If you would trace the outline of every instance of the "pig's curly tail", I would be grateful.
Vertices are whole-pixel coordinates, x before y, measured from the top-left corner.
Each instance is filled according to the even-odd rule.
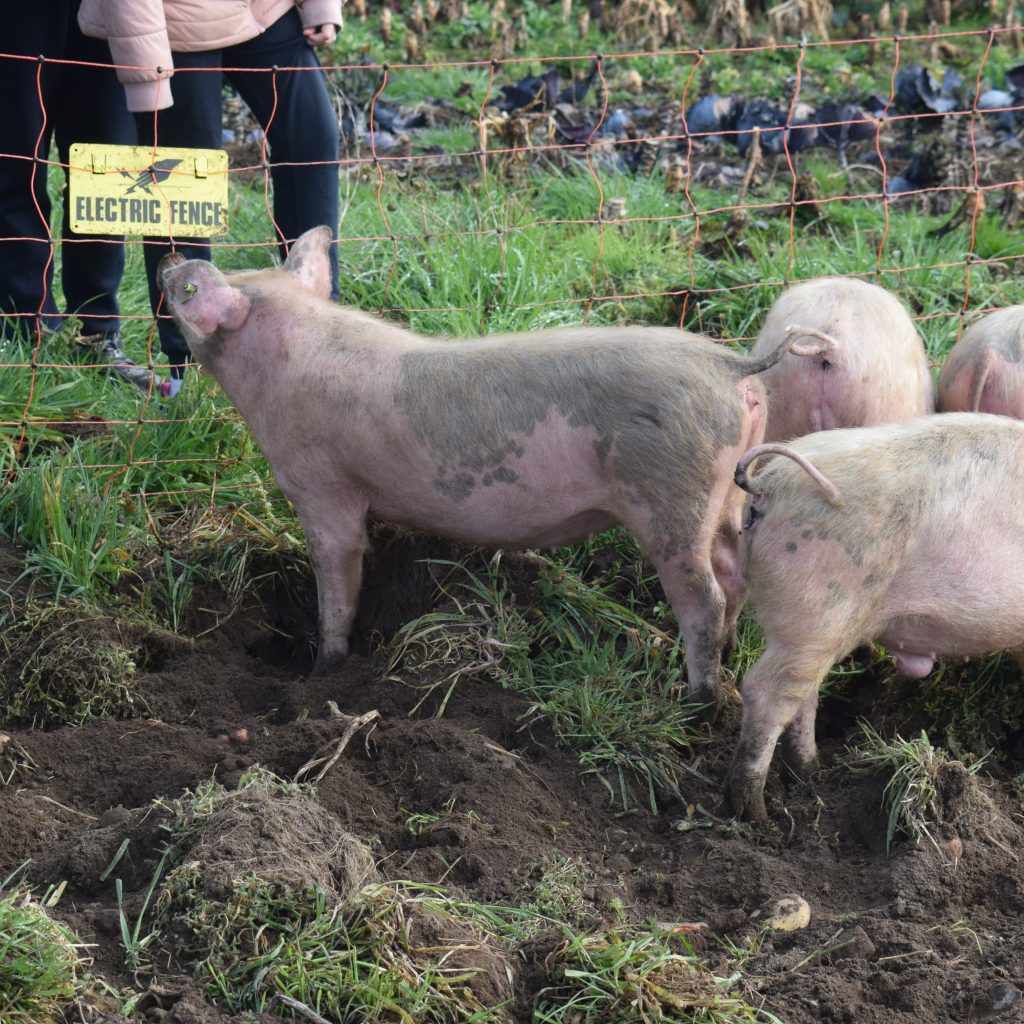
[[[783,455],[797,463],[822,490],[830,504],[838,508],[845,508],[845,501],[838,488],[805,457],[794,449],[786,445],[775,443],[766,443],[751,448],[740,457],[734,476],[735,483],[743,490],[756,496],[761,492],[755,490],[747,472],[748,467],[759,458],[766,455]]]
[[[788,325],[785,330],[784,340],[773,350],[759,357],[743,360],[741,364],[743,375],[748,376],[760,373],[775,365],[788,353],[803,357],[824,355],[839,348],[838,342],[830,336],[814,328],[806,328],[795,325]],[[812,337],[818,340],[818,344],[799,344],[794,340],[794,335]]]

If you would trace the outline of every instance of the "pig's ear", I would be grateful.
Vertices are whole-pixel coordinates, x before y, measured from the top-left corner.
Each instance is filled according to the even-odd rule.
[[[325,225],[305,231],[292,245],[282,269],[292,275],[300,286],[324,298],[329,298],[331,290],[331,271],[328,253],[333,234],[330,228]]]
[[[201,260],[193,260],[168,268],[162,275],[162,281],[172,312],[200,338],[209,337],[219,329],[237,330],[244,324],[251,307],[251,302],[243,292],[229,284],[227,280],[211,263]]]

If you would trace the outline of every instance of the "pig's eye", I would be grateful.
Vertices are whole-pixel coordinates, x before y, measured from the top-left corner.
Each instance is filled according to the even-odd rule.
[[[185,302],[189,301],[191,298],[198,290],[197,285],[191,282],[186,282],[183,287],[185,298],[182,300]]]

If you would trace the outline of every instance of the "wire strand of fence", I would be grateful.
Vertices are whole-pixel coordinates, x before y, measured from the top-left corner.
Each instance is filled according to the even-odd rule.
[[[706,302],[743,301],[744,294],[780,289],[821,275],[802,268],[800,250],[806,217],[827,217],[830,210],[876,207],[881,219],[870,264],[838,275],[895,285],[914,276],[962,270],[962,293],[953,309],[912,311],[915,323],[954,322],[957,339],[971,318],[999,307],[987,295],[972,309],[979,271],[1018,266],[1024,252],[978,253],[981,219],[997,194],[1016,203],[1024,178],[983,157],[979,141],[982,125],[1004,114],[1016,122],[1024,107],[1018,100],[979,106],[994,48],[1020,36],[1019,24],[986,28],[871,35],[853,39],[818,39],[740,46],[652,48],[407,62],[332,63],[316,69],[272,67],[273,103],[268,119],[254,134],[258,159],[239,145],[227,172],[232,186],[249,188],[259,178],[266,220],[260,238],[228,236],[210,241],[214,255],[274,252],[291,242],[273,216],[273,178],[276,168],[313,166],[315,162],[275,162],[267,139],[278,112],[278,77],[282,72],[377,76],[365,110],[369,128],[361,145],[348,144],[336,163],[356,188],[369,183],[381,230],[343,232],[337,244],[357,262],[369,247],[386,246],[389,256],[375,264],[383,278],[377,312],[405,317],[475,312],[482,334],[498,308],[540,313],[559,308],[587,323],[598,309],[665,300],[676,305],[671,319],[681,327],[703,327]],[[439,70],[481,72],[482,97],[464,121],[476,134],[477,147],[405,144],[388,152],[380,115],[397,77],[428,75]],[[780,124],[695,130],[688,117],[706,74],[726,63],[764,54],[792,63]],[[420,247],[438,242],[484,242],[493,238],[499,266],[473,302],[390,301],[397,281]],[[512,246],[550,229],[594,231],[588,289],[554,298],[524,299],[510,287]],[[888,79],[887,93],[876,112],[802,117],[814,54],[870,47]],[[562,130],[548,104],[524,114],[495,107],[502,74],[530,67],[561,68],[592,61],[597,96],[575,136]],[[652,58],[677,61],[685,70],[674,118],[624,137],[608,135],[614,68]],[[732,218],[782,218],[786,271],[726,282],[709,275],[702,251],[709,229]],[[940,110],[901,110],[898,85],[912,47],[952,42],[980,44],[980,54],[970,62],[971,87],[953,106]],[[145,324],[145,364],[152,377],[137,417],[112,416],[88,422],[122,430],[123,453],[117,460],[88,462],[86,469],[117,474],[139,466],[218,463],[219,458],[144,458],[137,453],[147,428],[192,421],[169,413],[154,395],[153,380],[167,365],[156,347],[158,314],[128,310],[121,317],[129,327]],[[21,371],[28,377],[19,411],[0,418],[0,427],[13,431],[13,463],[20,458],[33,426],[66,427],[82,422],[61,413],[41,418],[33,414],[43,374],[104,372],[109,366],[93,359],[63,359],[48,351],[49,337],[36,328],[26,348],[0,351],[0,370]],[[620,288],[607,261],[609,234],[651,226],[680,233],[678,287]],[[593,188],[593,215],[507,217],[500,196],[527,160],[567,175],[587,176]],[[874,165],[846,169],[846,187],[827,195],[802,192],[804,158],[795,142],[797,129],[836,134],[870,128]],[[401,205],[408,195],[398,182],[428,180],[442,167],[461,188],[472,173],[482,200],[478,225],[431,225],[429,230],[402,229]],[[964,149],[962,175],[904,190],[893,190],[893,135],[929,131],[962,134]],[[938,210],[961,199],[963,245],[959,259],[908,261],[893,245],[894,214],[910,208]],[[680,167],[679,200],[656,213],[630,211],[609,189],[624,156],[646,151],[656,150],[646,176]],[[767,181],[754,186],[763,152],[750,156],[743,188],[704,186],[711,146],[737,145],[751,138],[773,154]],[[48,58],[0,53],[0,60],[35,60],[37,96],[43,119],[34,155],[0,152],[0,160],[32,160],[32,176],[71,171],[71,165],[39,152],[48,126],[41,75]],[[8,321],[41,322],[58,245],[74,245],[82,239],[56,237],[33,193],[40,226],[38,236],[3,238],[49,246],[39,309],[9,316]],[[537,116],[513,138],[498,130],[515,117]],[[203,419],[217,423],[231,418],[211,409]],[[744,332],[724,340],[745,345],[754,336]],[[147,493],[166,496],[192,492],[172,489]],[[127,246],[139,252],[146,239],[131,239]],[[167,190],[154,179],[157,196]]]

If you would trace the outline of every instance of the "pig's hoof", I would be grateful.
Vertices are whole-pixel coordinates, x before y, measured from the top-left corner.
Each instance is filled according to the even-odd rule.
[[[803,758],[790,754],[784,762],[789,772],[796,781],[802,783],[809,783],[814,774],[820,769],[820,763],[817,757]]]
[[[692,720],[698,725],[705,724],[712,725],[717,721],[722,703],[721,695],[705,689],[700,691],[690,690],[687,699],[690,704],[694,705],[696,709]]]
[[[769,820],[764,800],[763,785],[752,779],[743,777],[739,774],[731,772],[725,785],[727,799],[735,818],[748,820],[754,823],[763,823]]]

